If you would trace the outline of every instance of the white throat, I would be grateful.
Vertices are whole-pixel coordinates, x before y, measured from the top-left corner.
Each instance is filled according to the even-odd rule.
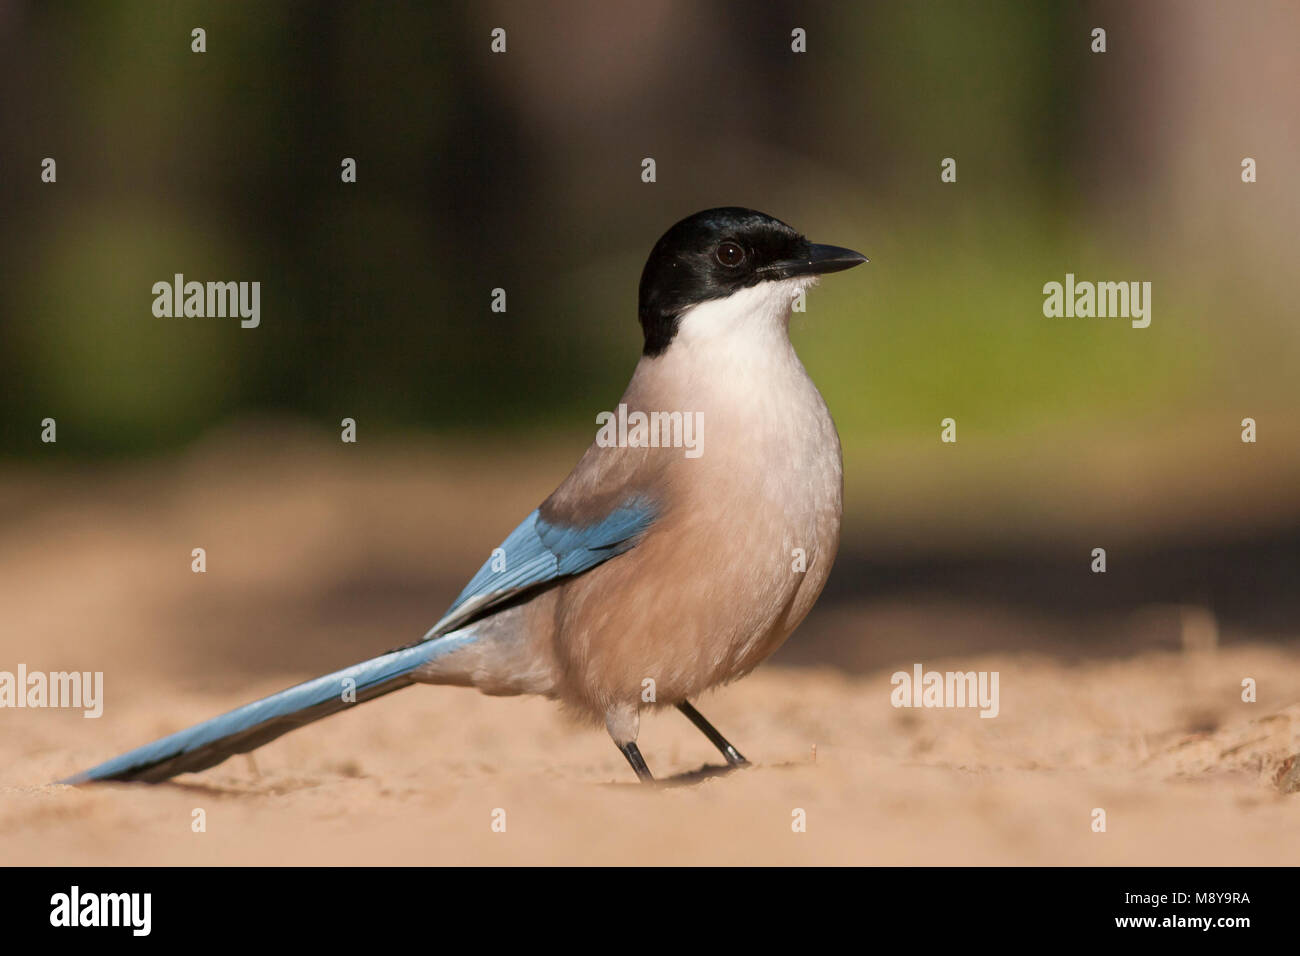
[[[814,277],[760,283],[724,298],[704,302],[689,309],[681,316],[677,332],[668,351],[716,353],[721,349],[741,360],[753,361],[759,359],[758,352],[771,351],[773,357],[789,352],[788,326],[795,296],[816,282]]]
[[[729,296],[696,305],[682,315],[677,332],[666,351],[657,357],[643,357],[629,386],[627,396],[649,407],[705,409],[715,413],[745,411],[745,418],[753,415],[782,417],[825,406],[790,343],[788,327],[795,295],[815,282],[811,277],[762,283]]]

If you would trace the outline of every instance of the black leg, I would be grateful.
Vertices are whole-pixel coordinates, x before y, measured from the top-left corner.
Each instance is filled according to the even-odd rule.
[[[653,782],[654,778],[644,760],[635,742],[631,742],[624,745],[619,745],[619,748],[637,774],[639,780],[643,782]]]
[[[687,701],[684,700],[677,704],[678,709],[693,723],[724,756],[729,764],[736,766],[743,766],[749,763],[737,749],[728,741]]]

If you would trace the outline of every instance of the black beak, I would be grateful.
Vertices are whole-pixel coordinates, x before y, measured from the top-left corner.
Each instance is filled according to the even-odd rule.
[[[779,278],[791,278],[800,276],[828,274],[848,269],[868,261],[867,257],[849,249],[830,245],[807,243],[803,249],[799,258],[779,261],[769,266],[765,271],[769,271]]]

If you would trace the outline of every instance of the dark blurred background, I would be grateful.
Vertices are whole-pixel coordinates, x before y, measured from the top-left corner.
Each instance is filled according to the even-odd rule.
[[[1150,607],[1198,608],[1256,635],[1292,633],[1300,572],[1300,330],[1294,314],[1300,183],[1300,6],[1286,2],[764,4],[643,0],[633,3],[0,3],[0,377],[4,391],[0,452],[11,480],[0,518],[58,512],[102,494],[104,475],[172,488],[168,461],[245,462],[288,440],[250,446],[231,435],[284,434],[338,456],[340,418],[359,421],[357,454],[414,455],[520,469],[520,500],[541,500],[593,436],[596,412],[613,406],[639,354],[635,283],[650,245],[671,222],[708,205],[752,205],[817,239],[863,250],[872,264],[813,292],[792,336],[840,425],[846,453],[845,549],[827,598],[982,601],[1043,610],[1067,622]],[[1152,326],[1140,330],[1119,319],[1045,319],[1042,286],[1069,271],[1081,279],[1152,282]],[[233,319],[154,318],[152,284],[179,272],[195,280],[260,280],[261,327],[245,330]],[[516,502],[478,500],[466,508],[500,508],[468,547],[477,559],[517,520]],[[1123,629],[1094,626],[1079,638],[1124,645]],[[1091,548],[1108,547],[1109,573],[1089,574]],[[957,419],[958,444],[939,443],[940,419]],[[43,418],[58,419],[58,444],[40,442]],[[40,182],[42,158],[57,159],[57,184]],[[1258,421],[1259,443],[1240,442],[1245,416]],[[357,184],[339,181],[344,157],[357,159]],[[957,159],[957,183],[940,183],[943,158]],[[490,52],[492,28],[507,30],[507,53]],[[1093,27],[1107,29],[1107,53],[1091,53]],[[1240,181],[1245,156],[1258,161],[1258,183]],[[490,311],[492,288],[507,290],[508,312]],[[192,28],[206,30],[207,53],[191,53]],[[656,159],[657,183],[641,182],[642,158]],[[793,28],[807,30],[807,53],[791,52]],[[1016,643],[1001,621],[988,640]]]

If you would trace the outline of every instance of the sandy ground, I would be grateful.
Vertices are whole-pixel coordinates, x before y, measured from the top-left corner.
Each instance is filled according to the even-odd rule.
[[[464,689],[414,687],[291,734],[248,757],[163,785],[51,786],[49,781],[272,691],[403,643],[435,618],[494,542],[544,494],[554,467],[539,463],[537,476],[442,459],[342,465],[333,452],[252,457],[231,468],[222,449],[142,470],[7,481],[0,547],[0,670],[103,670],[107,687],[102,718],[55,710],[0,709],[0,858],[11,864],[1294,864],[1300,851],[1300,646],[1293,635],[1220,634],[1191,617],[1181,643],[1091,654],[1069,643],[1069,630],[972,606],[925,607],[850,600],[817,609],[788,647],[753,675],[696,703],[756,763],[728,774],[706,741],[674,710],[644,720],[640,746],[662,785],[641,787],[603,731],[573,725],[546,700],[488,698]],[[983,720],[974,711],[896,709],[890,705],[890,674],[919,660],[929,669],[998,671],[1001,713]],[[821,665],[796,652],[803,636],[830,651]],[[1042,638],[966,642],[964,629]],[[190,549],[207,547],[208,573],[190,572]],[[1239,699],[1245,677],[1258,680],[1258,703]],[[474,508],[488,508],[500,518],[484,532]],[[1106,811],[1106,832],[1093,832],[1094,809]],[[207,829],[193,832],[194,811],[203,810]],[[798,810],[806,816],[806,833],[791,829]]]

